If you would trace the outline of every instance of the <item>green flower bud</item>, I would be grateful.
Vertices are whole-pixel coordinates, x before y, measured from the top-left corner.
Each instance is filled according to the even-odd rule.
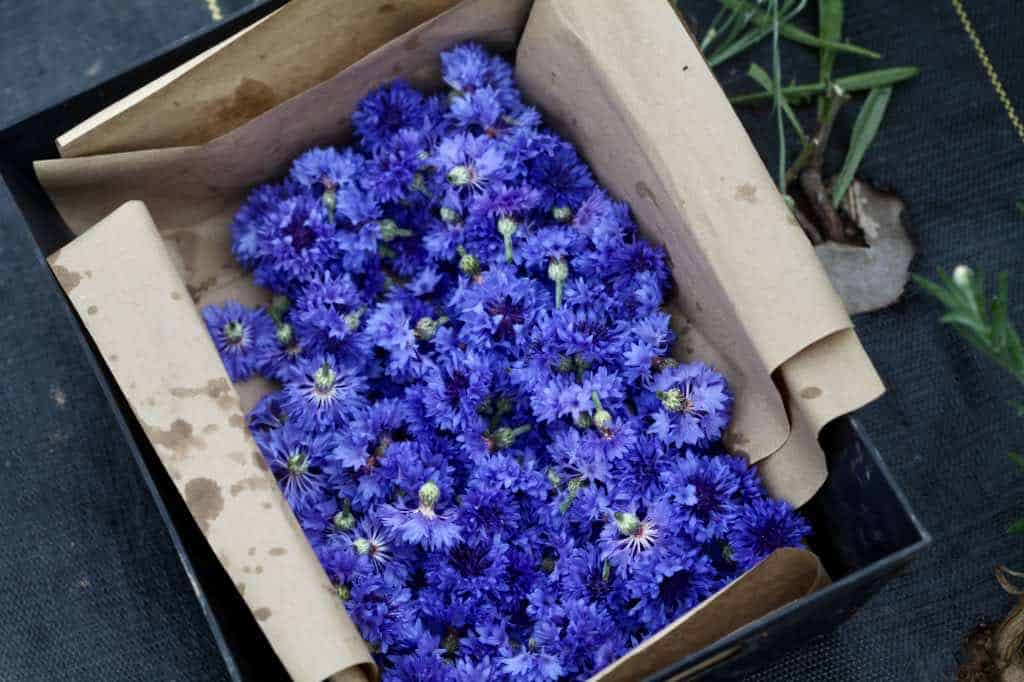
[[[268,310],[269,315],[277,322],[281,322],[282,318],[286,314],[290,307],[290,301],[285,295],[274,295]]]
[[[346,508],[342,511],[337,512],[332,519],[333,524],[338,530],[345,531],[351,530],[356,524],[356,520],[353,514],[349,511],[347,503]]]
[[[360,324],[362,315],[365,311],[365,306],[356,310],[352,311],[345,315],[343,319],[346,326],[349,331],[353,331],[357,330]]]
[[[391,219],[384,219],[378,222],[379,228],[379,239],[384,242],[389,242],[399,237],[408,237],[414,233],[410,230],[398,227],[397,223]]]
[[[488,448],[491,452],[506,449],[512,445],[517,437],[529,431],[531,427],[527,425],[523,425],[515,428],[502,427],[492,432],[489,436],[485,437]]]
[[[339,598],[343,601],[347,601],[351,595],[351,591],[349,587],[343,583],[337,586],[336,591]]]
[[[439,211],[440,217],[445,223],[452,224],[461,222],[461,215],[456,211],[448,207],[442,206]]]
[[[332,224],[334,223],[336,219],[335,215],[336,209],[336,193],[333,187],[325,190],[322,196],[322,202],[327,214],[328,222]]]
[[[433,509],[440,497],[440,490],[436,483],[429,481],[420,486],[418,491],[418,495],[421,507],[428,509]]]
[[[479,275],[481,271],[479,260],[473,255],[465,250],[463,247],[459,246],[457,250],[460,256],[459,267],[460,271],[471,277],[475,277]]]
[[[628,512],[616,512],[613,516],[616,524],[620,532],[624,537],[632,534],[640,527],[640,521],[635,514]]]
[[[467,166],[463,165],[459,165],[452,168],[447,175],[447,179],[449,183],[457,187],[469,184],[473,178],[472,170]]]
[[[513,262],[514,256],[512,238],[518,229],[518,223],[510,217],[504,216],[498,220],[497,229],[503,239],[506,259],[509,263]]]
[[[287,459],[287,468],[289,472],[294,475],[300,475],[306,473],[308,469],[308,461],[305,453],[299,452],[292,452]]]
[[[369,540],[365,538],[356,538],[352,544],[357,553],[361,555],[366,555],[370,553],[372,546]]]
[[[602,431],[606,430],[611,426],[612,420],[612,415],[607,410],[599,409],[593,413],[592,421],[595,428]]]
[[[428,341],[432,340],[436,334],[438,328],[448,321],[447,317],[442,316],[435,320],[428,317],[423,317],[418,320],[415,326],[414,333],[417,338],[421,340]]]
[[[656,392],[656,395],[667,410],[680,413],[686,412],[692,408],[692,402],[677,388],[673,388],[666,391],[662,391]]]
[[[568,277],[569,273],[569,265],[564,259],[559,258],[550,260],[548,266],[548,276],[555,284],[555,299],[556,307],[560,307],[562,300],[562,292],[564,283]]]
[[[290,324],[286,323],[278,325],[275,332],[275,337],[280,346],[286,347],[291,346],[294,340],[293,330]]]
[[[238,344],[242,342],[245,336],[245,326],[239,321],[229,321],[222,328],[222,333],[229,343],[234,344]]]
[[[314,386],[317,391],[321,393],[326,393],[333,389],[336,378],[336,374],[326,361],[316,370],[313,375]]]
[[[552,486],[556,488],[560,486],[561,482],[561,478],[553,468],[549,468],[546,473],[547,479]]]
[[[569,222],[572,218],[572,212],[570,208],[566,206],[557,206],[552,209],[552,216],[556,221],[563,222]]]

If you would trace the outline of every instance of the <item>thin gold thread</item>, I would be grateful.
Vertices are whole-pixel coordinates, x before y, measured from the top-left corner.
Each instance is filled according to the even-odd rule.
[[[213,21],[219,21],[223,19],[223,14],[219,4],[218,0],[206,0],[206,4]]]
[[[962,0],[951,0],[953,8],[970,40],[995,91],[999,100],[1002,104],[1013,127],[1023,143],[1024,141],[1024,127],[986,51],[963,5]]]

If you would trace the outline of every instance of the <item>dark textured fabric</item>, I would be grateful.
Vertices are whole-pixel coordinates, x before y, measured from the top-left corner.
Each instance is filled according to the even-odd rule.
[[[0,605],[0,680],[103,679],[201,680],[225,678],[224,667],[161,522],[72,336],[52,279],[35,259],[28,234],[10,228],[14,210],[5,192],[0,195],[0,325],[4,333],[0,406]],[[758,682],[802,680],[938,680],[952,677],[962,636],[981,619],[997,619],[1011,604],[991,577],[997,563],[1024,566],[1024,541],[1003,531],[1024,509],[1020,493],[1024,478],[1014,470],[1004,453],[1024,446],[1024,420],[1015,419],[1005,401],[1020,394],[1018,387],[936,323],[938,307],[911,289],[892,309],[856,318],[857,329],[890,391],[861,413],[862,420],[935,539],[935,546],[839,630],[812,641],[754,678]],[[885,53],[884,65],[915,64],[924,68],[920,78],[896,89],[881,133],[863,164],[863,175],[903,196],[920,249],[914,270],[925,273],[963,261],[989,270],[1014,269],[1024,253],[1024,222],[1012,205],[1024,188],[1024,145],[1017,139],[952,9],[945,3],[892,3],[881,0],[847,2],[847,38]],[[13,3],[0,1],[0,120],[9,120],[67,96],[210,21],[206,0]],[[973,3],[972,17],[1017,107],[1024,107],[1024,26],[1017,3]],[[774,169],[772,121],[763,107],[742,114],[769,167]],[[814,52],[787,45],[787,71],[806,81],[816,77]],[[742,57],[719,70],[730,93],[753,87],[742,75],[750,59]],[[716,2],[685,2],[698,34]],[[1024,276],[1013,271],[1011,287],[1018,319],[1024,320]],[[835,135],[846,141],[856,112],[851,106],[840,118]],[[840,57],[836,73],[874,65]],[[829,157],[834,169],[842,161],[842,144]],[[225,14],[243,3],[219,1]]]

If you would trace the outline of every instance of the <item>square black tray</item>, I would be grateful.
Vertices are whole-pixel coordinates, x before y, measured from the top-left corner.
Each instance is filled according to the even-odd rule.
[[[828,456],[829,476],[826,484],[803,509],[815,529],[810,544],[835,582],[828,587],[772,613],[648,678],[662,680],[737,679],[762,667],[798,643],[823,633],[849,617],[931,541],[865,432],[851,416],[844,416],[827,425],[820,439]],[[73,326],[145,481],[150,490],[231,676],[236,680],[287,680],[286,674],[234,586],[200,532],[70,305],[65,300],[68,323]],[[58,157],[54,139],[77,123],[283,5],[283,0],[268,0],[256,4],[221,23],[186,38],[103,83],[26,118],[0,131],[0,171],[21,212],[21,225],[33,235],[38,251],[39,267],[47,268],[44,258],[73,238],[37,181],[31,165],[34,160]]]

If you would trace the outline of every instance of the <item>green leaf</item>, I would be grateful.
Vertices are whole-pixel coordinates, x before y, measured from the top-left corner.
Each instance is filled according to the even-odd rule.
[[[892,86],[872,89],[861,108],[853,128],[850,145],[845,161],[832,189],[833,207],[838,207],[846,193],[865,154],[878,132],[892,93]]]
[[[1024,471],[1024,456],[1022,456],[1016,452],[1009,452],[1008,455],[1011,460],[1017,465],[1017,467]],[[1019,402],[1018,404],[1018,410],[1022,410]]]
[[[1017,211],[1023,215],[1024,215],[1024,197],[1021,198],[1016,201],[1016,207]]]
[[[837,42],[841,40],[844,9],[842,0],[818,0],[819,36],[822,41]],[[827,83],[831,78],[836,55],[836,51],[829,47],[821,47],[819,55],[819,81]],[[818,119],[823,118],[828,99],[824,97],[819,97],[818,104]]]
[[[893,67],[874,70],[837,78],[833,82],[847,92],[857,92],[895,84],[916,77],[921,71],[916,67]],[[781,89],[782,95],[792,103],[798,103],[826,91],[827,84],[823,82],[787,86]],[[733,104],[746,104],[766,101],[773,97],[773,93],[766,91],[749,93],[729,98]]]
[[[850,43],[841,42],[839,37],[828,39],[816,36],[793,25],[790,21],[804,7],[802,2],[799,10],[793,13],[789,7],[779,9],[784,18],[779,31],[782,38],[813,48],[827,48],[834,51],[852,54],[872,59],[881,59],[881,54]],[[738,13],[745,13],[751,23],[763,29],[767,27],[757,40],[767,36],[771,31],[770,26],[772,18],[770,11],[764,11],[745,0],[718,0],[724,7]],[[714,67],[743,50],[738,50],[720,57],[716,52],[714,64],[709,56],[709,64]],[[743,48],[751,47],[752,43]]]
[[[733,32],[716,51],[706,57],[708,64],[713,68],[751,47],[770,35],[774,35],[805,8],[807,0],[787,0],[783,7],[779,8],[779,0],[769,0],[770,12],[766,13],[740,0],[725,0],[733,4],[732,9],[735,16],[742,17],[742,21],[748,22],[754,26],[745,33]]]
[[[782,99],[781,103],[784,113],[797,134],[802,144],[806,144],[808,139],[804,130],[791,106],[787,100]],[[768,91],[773,87],[772,78],[762,67],[755,63],[751,63],[748,69],[748,76],[754,80]]]
[[[1020,519],[1014,523],[1008,528],[1008,532],[1013,533],[1024,533],[1024,519]]]

